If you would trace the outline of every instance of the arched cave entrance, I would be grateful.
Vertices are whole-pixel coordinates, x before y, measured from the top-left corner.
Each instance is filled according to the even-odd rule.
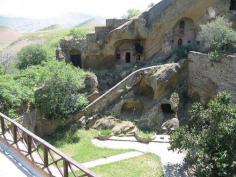
[[[236,10],[236,0],[231,0],[230,3],[230,10]]]
[[[150,99],[153,99],[154,97],[154,91],[152,87],[147,84],[144,80],[141,80],[138,84],[134,86],[134,94],[138,96],[142,96],[146,97]]]
[[[170,104],[168,103],[165,103],[161,104],[161,109],[163,113],[165,121],[166,120],[169,120],[167,119],[173,118],[173,116],[175,113],[172,109]]]
[[[121,114],[128,118],[129,119],[130,119],[141,116],[143,112],[144,108],[144,104],[141,100],[137,99],[128,99],[130,100],[126,100],[123,104],[121,108]]]
[[[70,53],[70,60],[72,64],[76,67],[78,67],[82,68],[82,62],[81,55],[80,51],[76,50],[71,50]]]

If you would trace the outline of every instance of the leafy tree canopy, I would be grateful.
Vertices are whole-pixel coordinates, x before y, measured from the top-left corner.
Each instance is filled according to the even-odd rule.
[[[124,15],[123,18],[130,19],[137,16],[141,14],[141,11],[137,9],[128,9],[127,14]]]
[[[190,166],[194,170],[196,177],[227,177],[236,175],[236,135],[235,137],[236,129],[236,110],[235,106],[229,101],[231,100],[229,95],[225,93],[221,93],[205,107],[198,103],[194,104],[190,113],[190,119],[187,125],[182,127],[172,134],[171,137],[173,141],[171,143],[171,149],[175,149],[184,150],[188,152],[186,159]]]
[[[28,46],[21,49],[19,53],[18,51],[17,57],[18,61],[19,61],[17,66],[19,70],[20,69],[25,69],[30,66],[37,65],[41,64],[43,61],[47,61],[50,58],[47,52],[46,47],[45,49],[42,45],[34,44],[29,46]]]

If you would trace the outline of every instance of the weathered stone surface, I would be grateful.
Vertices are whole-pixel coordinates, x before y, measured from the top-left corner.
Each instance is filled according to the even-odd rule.
[[[66,121],[56,120],[51,120],[47,119],[36,109],[32,109],[32,110],[24,112],[22,116],[22,124],[24,127],[40,136],[50,135],[56,131],[56,129],[67,124],[67,122]]]
[[[169,120],[168,120],[162,124],[161,128],[164,130],[170,131],[171,130],[177,130],[175,129],[179,128],[179,120],[177,118],[173,118]]]
[[[204,104],[208,103],[208,101],[216,96],[218,92],[227,91],[232,95],[233,102],[236,103],[236,89],[235,91],[236,85],[236,56],[224,56],[220,62],[214,62],[209,59],[207,54],[198,53],[194,52],[189,53],[188,71],[189,69],[188,78],[188,93],[190,98],[194,101],[200,101]]]
[[[92,128],[100,130],[101,129],[110,129],[114,128],[117,124],[121,123],[121,120],[115,118],[111,116],[109,116],[107,117],[101,118],[96,121]]]
[[[112,134],[116,136],[120,136],[124,135],[128,136],[131,135],[135,135],[133,134],[137,131],[137,127],[134,124],[134,123],[127,121],[122,121],[122,122],[116,125],[112,130]]]
[[[87,89],[89,93],[94,93],[92,92],[98,91],[98,86],[99,86],[97,78],[98,77],[94,74],[90,74],[86,76],[85,79],[85,83],[86,89]]]

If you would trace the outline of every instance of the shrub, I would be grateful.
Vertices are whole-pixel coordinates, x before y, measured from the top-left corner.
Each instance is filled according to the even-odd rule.
[[[50,119],[57,119],[66,118],[70,114],[74,113],[81,110],[85,106],[89,103],[88,102],[85,96],[86,92],[84,82],[86,75],[90,73],[74,67],[64,62],[60,62],[55,60],[51,60],[40,65],[30,67],[24,70],[21,70],[18,74],[12,75],[1,75],[0,78],[0,97],[1,106],[5,113],[8,113],[10,109],[16,114],[18,109],[24,102],[30,102]]]
[[[137,16],[141,14],[141,11],[137,9],[128,9],[127,12],[127,14],[123,16],[123,18],[130,19]]]
[[[75,27],[76,28],[72,28],[69,33],[69,37],[70,36],[76,39],[81,39],[85,38],[89,31],[89,30],[85,28],[81,28]]]
[[[34,98],[35,96],[35,104],[38,109],[45,114],[47,118],[51,119],[52,118],[56,119],[57,118],[64,118],[71,114],[79,111],[83,108],[88,104],[88,100],[85,96],[85,87],[84,82],[85,76],[90,73],[81,70],[76,68],[71,65],[66,64],[63,62],[54,61],[49,63],[48,63],[42,68],[44,71],[40,79],[39,82],[43,82],[41,84],[37,84],[41,87],[35,92]]]
[[[221,177],[236,176],[236,151],[234,147],[236,146],[236,110],[235,106],[231,104],[229,95],[225,93],[221,93],[205,107],[198,103],[194,104],[190,113],[190,117],[189,121],[187,125],[179,129],[171,135],[172,140],[171,145],[171,149],[185,150],[188,152],[186,159],[189,163],[190,167],[194,170],[196,176],[203,177]]]
[[[22,103],[25,102],[30,99],[30,91],[27,89],[28,88],[23,86],[15,80],[12,76],[8,75],[0,75],[0,112],[2,112],[12,117],[16,117],[19,109]]]
[[[186,58],[191,50],[193,50],[192,46],[183,46],[178,48],[175,50],[175,54],[176,53],[178,59]]]
[[[236,41],[236,32],[232,29],[232,25],[229,21],[229,20],[223,17],[219,17],[214,21],[210,22],[204,25],[201,25],[201,30],[199,34],[199,38],[205,45],[210,51],[222,51],[227,45],[227,49],[228,48],[233,45]]]
[[[49,58],[48,54],[45,48],[44,49],[41,45],[35,44],[33,45],[32,45],[25,47],[22,49],[20,51],[17,55],[17,58],[19,62],[17,66],[19,70],[20,69],[25,69],[30,66],[34,65],[38,65],[42,63],[43,61],[47,61]]]

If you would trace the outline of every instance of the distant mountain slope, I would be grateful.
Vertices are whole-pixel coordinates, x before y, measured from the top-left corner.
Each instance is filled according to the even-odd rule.
[[[94,19],[98,19],[102,20],[102,18],[105,22],[105,18],[101,17],[96,17],[96,16],[78,13],[79,14],[71,13],[56,18],[42,19],[38,19],[22,18],[14,17],[0,16],[0,25],[9,27],[17,30],[23,32],[33,32],[50,26],[56,24],[60,25],[63,27],[70,28],[94,18]]]
[[[19,32],[15,30],[4,26],[0,26],[0,50],[8,45],[12,42],[16,40],[20,37],[21,37],[22,34]]]
[[[38,30],[40,31],[44,31],[51,30],[60,29],[64,28],[62,26],[58,24],[53,24],[55,25],[51,25],[42,29]]]
[[[105,24],[106,23],[104,18],[92,18],[90,19],[89,19],[79,24],[78,27],[81,27],[92,28],[96,26],[104,26]]]

